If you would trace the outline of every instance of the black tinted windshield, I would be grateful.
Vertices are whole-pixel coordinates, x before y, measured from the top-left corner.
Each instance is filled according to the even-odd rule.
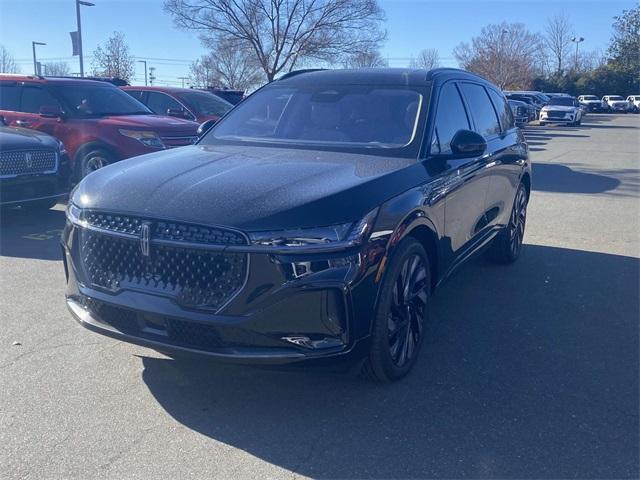
[[[620,100],[624,100],[623,97],[615,95],[613,96],[609,96],[609,100],[619,101]]]
[[[268,87],[255,93],[237,107],[204,138],[203,144],[236,142],[266,144],[278,146],[324,146],[340,149],[366,149],[373,153],[387,152],[391,155],[390,149],[402,149],[411,143],[416,135],[417,123],[423,97],[422,92],[408,87],[357,85],[305,85],[296,87],[284,86]]]
[[[76,85],[56,86],[52,86],[51,90],[61,99],[70,115],[80,117],[99,117],[115,115],[149,114],[153,113],[147,107],[123,91],[116,87],[108,84],[102,85],[89,84],[85,85]]]
[[[182,93],[175,95],[202,115],[216,116],[220,117],[226,114],[233,106],[228,102],[212,94],[204,92],[197,92],[192,92]]]
[[[552,97],[548,103],[548,105],[572,106],[576,105],[575,104],[575,100],[571,97]]]
[[[588,95],[583,97],[584,100],[599,100],[598,97],[597,97],[593,95]]]

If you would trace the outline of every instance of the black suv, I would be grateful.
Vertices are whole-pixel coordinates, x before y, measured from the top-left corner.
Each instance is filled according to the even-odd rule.
[[[67,304],[75,319],[93,331],[168,353],[191,352],[234,361],[276,364],[344,360],[361,361],[364,372],[381,381],[400,379],[413,367],[421,345],[431,292],[463,261],[487,245],[498,262],[513,262],[520,254],[531,182],[527,145],[500,90],[476,75],[453,69],[420,70],[374,69],[300,72],[289,74],[254,93],[205,134],[196,145],[127,160],[87,176],[72,193],[63,238],[67,276]]]

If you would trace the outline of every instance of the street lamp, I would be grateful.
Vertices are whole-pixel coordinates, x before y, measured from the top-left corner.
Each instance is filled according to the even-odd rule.
[[[40,45],[43,46],[47,43],[32,41],[33,61],[34,68],[34,72],[35,76],[40,74],[39,70],[37,66],[36,53],[36,45]]]
[[[500,88],[505,88],[504,76],[503,71],[503,63],[504,41],[504,35],[509,31],[506,29],[502,29],[500,36],[499,55],[499,78]]]
[[[575,63],[575,70],[579,69],[578,68],[578,49],[579,43],[584,41],[584,38],[582,37],[573,37],[572,36],[571,41],[576,43]]]
[[[90,7],[96,4],[89,2],[80,0],[76,0],[77,27],[78,41],[79,64],[80,68],[80,76],[84,77],[83,53],[82,46],[82,35],[81,24],[80,7],[81,5]]]
[[[145,79],[145,86],[149,85],[148,84],[147,67],[147,61],[145,60],[138,60],[139,63],[143,63],[144,64],[144,68],[145,74],[144,73]]]

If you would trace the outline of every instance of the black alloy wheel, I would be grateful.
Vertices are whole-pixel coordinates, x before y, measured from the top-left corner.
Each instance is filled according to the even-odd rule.
[[[380,291],[379,302],[374,320],[371,351],[363,366],[363,372],[373,380],[386,382],[400,379],[408,373],[414,365],[424,338],[424,323],[428,313],[428,303],[430,292],[430,271],[428,257],[423,247],[416,239],[406,238],[398,247],[387,267]]]
[[[519,257],[522,247],[526,223],[528,196],[525,186],[521,183],[517,191],[508,225],[494,239],[489,252],[493,260],[499,263],[512,263]]]

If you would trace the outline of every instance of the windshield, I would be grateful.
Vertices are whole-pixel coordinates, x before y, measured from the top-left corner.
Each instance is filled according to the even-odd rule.
[[[609,96],[609,100],[624,100],[623,97],[615,95],[611,96]]]
[[[596,96],[592,95],[587,95],[582,98],[585,100],[598,100],[598,98]]]
[[[222,117],[224,115],[234,106],[226,101],[212,94],[204,92],[195,92],[180,93],[177,96],[182,100],[198,112],[203,115]]]
[[[305,85],[296,87],[284,86],[268,87],[255,93],[237,107],[204,138],[203,144],[246,142],[279,146],[299,146],[306,147],[322,145],[339,149],[366,149],[370,152],[376,153],[405,147],[414,139],[423,96],[420,91],[408,87],[358,85]]]
[[[571,97],[552,97],[548,103],[548,105],[572,106],[574,106],[575,102],[573,98]]]
[[[107,116],[143,114],[153,114],[148,108],[123,91],[116,87],[108,84],[102,85],[95,85],[81,85],[53,86],[52,89],[63,102],[66,108],[72,116],[87,118],[91,118]]]

